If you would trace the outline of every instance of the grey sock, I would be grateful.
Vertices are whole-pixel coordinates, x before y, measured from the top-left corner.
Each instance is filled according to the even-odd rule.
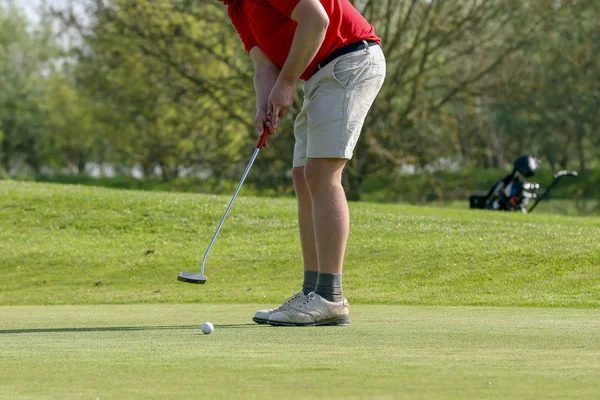
[[[342,274],[337,274],[319,273],[315,290],[315,293],[330,301],[338,302],[343,300],[342,281]]]
[[[316,271],[306,271],[305,269],[304,274],[304,280],[302,290],[305,296],[306,295],[307,295],[311,292],[315,291],[315,289],[317,282],[318,276],[318,272]]]

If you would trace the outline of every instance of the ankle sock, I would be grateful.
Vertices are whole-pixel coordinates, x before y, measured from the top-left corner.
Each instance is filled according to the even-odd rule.
[[[317,282],[318,276],[318,272],[316,271],[306,271],[305,269],[304,274],[304,280],[302,290],[305,296],[306,295],[307,295],[311,292],[315,291],[315,289]]]
[[[315,290],[315,293],[321,296],[329,301],[336,302],[343,301],[342,280],[342,274],[337,274],[319,273]]]

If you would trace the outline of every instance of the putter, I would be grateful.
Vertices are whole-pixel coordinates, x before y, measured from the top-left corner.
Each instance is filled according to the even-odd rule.
[[[260,138],[255,150],[247,166],[231,200],[205,253],[201,265],[201,269],[199,274],[191,272],[180,272],[177,278],[177,280],[188,283],[201,284],[205,284],[208,278],[204,275],[205,263],[206,259],[212,246],[215,241],[224,222],[239,192],[244,181],[260,150],[265,144],[269,133],[267,127],[265,127],[264,131]]]
[[[544,192],[541,196],[538,197],[533,205],[527,212],[527,213],[531,213],[535,208],[539,202],[545,198],[550,191],[562,177],[566,176],[573,177],[577,177],[578,173],[575,171],[560,170],[562,171],[559,171],[554,175],[553,180],[549,186]]]

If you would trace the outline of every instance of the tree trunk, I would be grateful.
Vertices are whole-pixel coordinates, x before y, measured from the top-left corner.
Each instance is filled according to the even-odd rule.
[[[152,176],[153,174],[153,166],[149,164],[145,163],[143,164],[142,165],[142,172],[143,170],[144,177],[148,178]]]
[[[351,201],[360,201],[362,193],[362,185],[365,177],[368,172],[368,162],[366,158],[368,157],[367,145],[365,141],[366,137],[362,137],[358,142],[354,151],[353,158],[347,163],[343,177],[343,184],[346,194],[347,199]],[[369,133],[366,128],[362,135],[367,136]]]
[[[170,179],[169,167],[161,163],[159,165],[161,169],[161,173],[162,179],[164,182],[168,182]]]
[[[577,150],[579,161],[579,167],[580,171],[584,171],[586,167],[585,156],[585,144],[584,146],[585,136],[584,129],[583,127],[579,127],[580,129],[578,133],[577,131]]]
[[[85,173],[86,165],[86,158],[83,152],[82,151],[79,155],[78,159],[77,168],[78,174],[81,175]]]
[[[362,184],[364,179],[362,174],[346,173],[345,175],[344,184],[346,191],[346,196],[349,201],[360,201],[362,192]]]

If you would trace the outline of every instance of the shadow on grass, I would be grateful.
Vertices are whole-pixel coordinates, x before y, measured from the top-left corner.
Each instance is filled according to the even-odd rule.
[[[200,330],[200,325],[184,325],[180,326],[146,326],[114,327],[96,327],[74,328],[43,328],[21,329],[16,329],[0,330],[0,335],[9,334],[21,334],[44,333],[71,333],[94,332],[122,332],[141,331],[164,330]],[[233,324],[215,325],[215,329],[246,328],[261,327],[261,325],[251,323],[246,324]]]

